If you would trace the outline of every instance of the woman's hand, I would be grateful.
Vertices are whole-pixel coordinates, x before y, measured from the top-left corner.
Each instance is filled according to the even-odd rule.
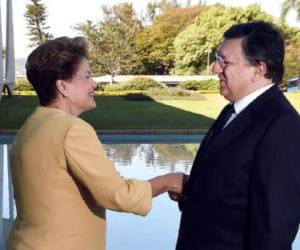
[[[177,194],[181,194],[184,175],[183,173],[170,173],[165,175],[159,176],[149,180],[150,183],[152,188],[152,197],[158,196],[159,195],[167,191]]]

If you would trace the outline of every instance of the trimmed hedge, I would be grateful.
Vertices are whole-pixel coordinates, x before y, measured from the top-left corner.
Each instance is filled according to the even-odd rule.
[[[95,94],[97,96],[126,96],[131,100],[151,100],[152,98],[159,99],[197,99],[201,98],[201,94],[219,93],[219,89],[212,89],[192,91],[186,90],[190,88],[177,88],[163,88],[159,83],[154,80],[150,78],[144,77],[135,77],[130,81],[122,83],[110,85],[106,85],[103,91],[99,89],[96,89]],[[14,90],[14,95],[36,95],[36,94],[32,86],[26,78],[16,78],[16,86]],[[203,88],[203,82],[205,87],[210,83],[204,83],[208,81],[197,82],[198,81],[187,81],[180,84],[185,83],[186,86],[195,85],[201,83]]]
[[[125,98],[126,100],[133,101],[153,101],[153,98],[146,93],[130,93],[122,97]]]
[[[146,92],[145,93],[154,99],[159,100],[203,100],[205,99],[203,95],[194,91],[182,90],[184,89],[176,88],[165,88],[163,89],[153,89]]]
[[[31,84],[30,84],[26,78],[17,78],[16,81],[16,85],[14,89],[14,91],[34,91],[34,89]]]
[[[154,88],[162,88],[162,86],[156,81],[150,78],[144,77],[135,77],[130,80],[126,82],[120,83],[116,83],[111,85],[107,85],[104,87],[104,91],[109,92],[120,91],[139,90],[148,90]]]
[[[219,88],[219,81],[217,80],[206,80],[200,81],[192,80],[190,81],[184,81],[179,84],[179,88],[180,87],[184,89],[191,90],[218,90]]]
[[[218,89],[212,89],[210,90],[199,90],[195,91],[196,93],[203,94],[219,94],[220,92],[220,90]]]
[[[134,90],[124,91],[120,90],[122,91],[99,91],[97,90],[94,92],[95,96],[125,96],[133,94],[143,94],[143,91],[139,90]]]
[[[147,93],[149,96],[158,97],[162,96],[175,97],[175,96],[178,97],[190,96],[191,95],[188,91],[177,88],[166,88],[162,89],[152,89],[147,91]]]

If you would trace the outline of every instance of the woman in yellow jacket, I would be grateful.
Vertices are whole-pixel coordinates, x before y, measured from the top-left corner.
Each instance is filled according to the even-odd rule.
[[[106,228],[105,215],[105,208],[119,211],[130,212],[141,215],[146,215],[151,208],[152,197],[156,196],[165,191],[181,192],[181,186],[183,175],[179,173],[169,174],[146,181],[122,178],[116,170],[113,164],[106,156],[94,130],[90,125],[78,117],[82,112],[90,110],[96,107],[93,93],[96,85],[91,76],[91,71],[87,56],[87,44],[84,38],[80,37],[73,38],[61,37],[39,46],[29,55],[26,65],[27,78],[33,86],[39,98],[40,105],[27,119],[19,131],[12,146],[11,153],[11,164],[17,212],[17,216],[7,244],[7,250],[101,250],[105,249]]]

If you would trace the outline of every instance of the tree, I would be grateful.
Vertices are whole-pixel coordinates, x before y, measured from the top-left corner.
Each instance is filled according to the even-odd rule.
[[[124,3],[117,5],[112,6],[114,7],[103,6],[102,10],[104,17],[97,25],[90,21],[76,26],[75,29],[79,30],[88,40],[90,45],[90,59],[93,72],[100,74],[127,74],[132,73],[138,62],[135,61],[134,52],[134,38],[137,32],[141,31],[141,21],[138,19],[131,3]]]
[[[281,17],[281,22],[285,22],[285,19],[287,15],[290,10],[294,9],[296,10],[298,14],[297,15],[297,19],[300,20],[300,0],[284,0],[281,7],[281,14],[280,19]]]
[[[142,32],[138,33],[135,40],[136,46],[136,53],[138,60],[143,63],[143,68],[140,68],[140,73],[147,74],[168,74],[174,66],[174,59],[175,59],[173,42],[178,33],[182,31],[186,26],[190,24],[199,13],[207,9],[205,6],[197,6],[189,8],[178,8],[167,11],[164,15],[157,17],[152,25],[145,28]]]
[[[285,57],[284,62],[285,70],[284,74],[283,79],[280,85],[281,89],[285,89],[287,85],[287,81],[292,78],[300,75],[300,63],[299,65],[300,58],[300,28],[290,27],[283,23],[280,23],[279,27],[283,30],[285,37]]]
[[[159,0],[161,1],[150,2],[147,4],[146,11],[146,21],[148,21],[151,25],[155,20],[155,19],[163,15],[168,11],[180,8],[180,4],[176,1],[178,0]]]
[[[226,8],[225,6],[218,4],[201,13],[194,21],[194,22],[180,33],[179,33],[174,42],[175,54],[175,66],[174,73],[179,74],[199,74],[206,68],[208,55],[213,55],[221,43],[223,37],[223,33],[231,26],[235,24],[255,20],[260,20],[271,21],[272,17],[261,11],[257,5],[251,5],[246,8],[234,7]]]
[[[54,38],[52,37],[54,36],[46,31],[50,28],[46,24],[47,17],[45,5],[41,3],[41,0],[31,0],[32,4],[27,4],[26,7],[25,17],[27,24],[27,28],[29,32],[28,34],[30,42],[29,47],[34,47],[41,44],[45,43],[48,40]]]

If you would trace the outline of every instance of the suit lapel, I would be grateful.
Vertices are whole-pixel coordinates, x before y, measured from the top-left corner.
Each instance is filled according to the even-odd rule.
[[[216,151],[218,151],[225,147],[226,145],[230,144],[232,140],[233,140],[240,134],[249,127],[252,123],[252,119],[250,111],[249,110],[245,110],[240,114],[230,123],[228,125],[224,130],[217,135],[216,136],[209,144],[206,149],[208,151],[206,152],[209,156],[212,151],[218,152]]]
[[[212,127],[205,138],[204,143],[202,150],[208,155],[215,155],[215,153],[223,148],[227,145],[251,125],[255,116],[256,116],[266,108],[267,104],[271,99],[276,98],[280,95],[282,95],[279,90],[277,84],[272,87],[256,99],[245,109],[230,123],[229,123],[227,127],[214,138],[210,143],[206,143],[209,139],[210,135],[211,137]]]

